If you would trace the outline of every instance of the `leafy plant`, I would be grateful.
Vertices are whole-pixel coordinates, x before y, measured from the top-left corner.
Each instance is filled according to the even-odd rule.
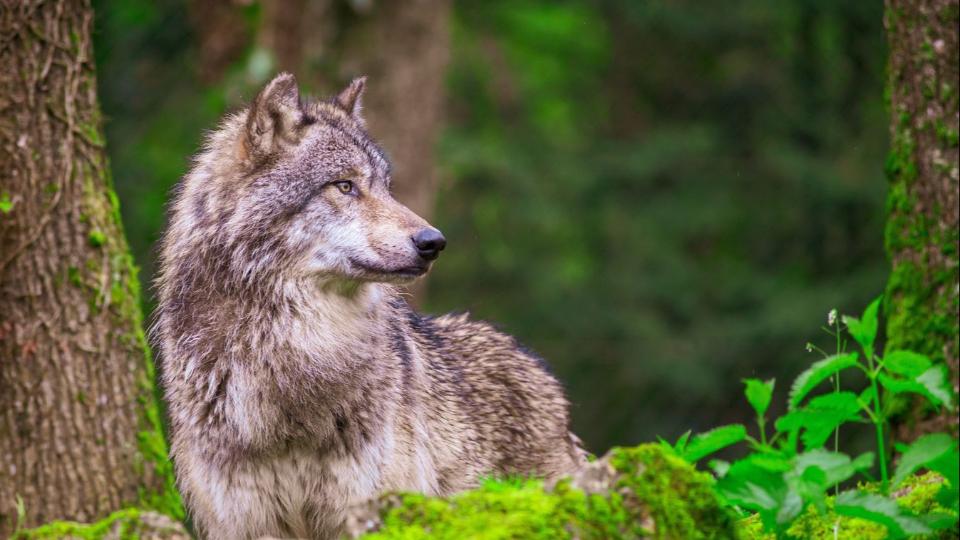
[[[902,393],[922,395],[933,407],[955,408],[954,395],[944,367],[915,352],[898,350],[881,355],[875,351],[878,335],[880,298],[868,305],[861,317],[839,316],[831,310],[825,330],[836,339],[836,351],[811,364],[790,386],[786,413],[773,421],[773,430],[769,437],[767,413],[773,398],[775,380],[744,379],[744,395],[756,414],[757,437],[751,436],[745,426],[737,424],[720,427],[699,435],[684,434],[674,445],[660,442],[693,463],[736,443],[746,443],[750,453],[732,463],[712,459],[709,464],[718,478],[716,489],[721,497],[739,511],[757,513],[765,529],[782,537],[793,522],[810,506],[823,513],[829,501],[836,515],[865,519],[884,525],[892,539],[956,526],[960,493],[960,455],[957,443],[948,433],[929,434],[908,445],[898,445],[899,461],[891,480],[889,473],[891,458],[888,429],[889,400]],[[952,514],[913,515],[890,497],[890,490],[921,469],[934,471],[944,479],[936,500]],[[876,437],[876,450],[853,457],[839,450],[839,430],[843,425],[870,425]],[[857,372],[867,381],[863,391],[854,391],[841,385],[841,374]],[[848,335],[859,347],[860,351],[846,351]],[[859,486],[841,491],[841,487],[857,480]],[[833,391],[818,393],[830,380]],[[875,466],[879,471],[878,482],[872,474]],[[825,448],[832,436],[833,449]],[[862,378],[845,377],[848,382]],[[808,344],[808,350],[820,350]]]

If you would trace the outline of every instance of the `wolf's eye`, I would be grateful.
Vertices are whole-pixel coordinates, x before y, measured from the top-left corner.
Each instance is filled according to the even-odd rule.
[[[334,182],[335,187],[343,194],[350,194],[355,192],[355,190],[353,182],[346,180]]]

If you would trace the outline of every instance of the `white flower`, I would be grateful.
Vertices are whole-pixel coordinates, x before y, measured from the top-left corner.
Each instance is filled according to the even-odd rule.
[[[828,322],[828,326],[832,326],[836,323],[838,312],[837,314],[837,309],[832,309],[828,314],[827,320]]]
[[[805,347],[807,352],[813,352],[813,344],[808,342]]]

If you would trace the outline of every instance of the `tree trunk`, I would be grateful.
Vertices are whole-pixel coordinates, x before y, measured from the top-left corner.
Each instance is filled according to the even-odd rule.
[[[442,125],[445,100],[445,76],[450,46],[449,26],[450,0],[418,0],[406,2],[373,1],[281,0],[265,6],[260,32],[260,44],[272,51],[278,68],[299,74],[321,94],[330,94],[337,91],[356,76],[367,75],[369,79],[363,105],[369,130],[388,152],[393,162],[393,193],[398,200],[426,219],[432,218],[438,179],[435,148]],[[415,302],[423,295],[421,280],[410,289]]]
[[[6,537],[16,524],[15,502],[21,499],[27,527],[58,518],[91,522],[127,505],[152,508],[177,517],[182,515],[158,418],[153,384],[153,370],[143,335],[137,275],[122,230],[105,155],[91,43],[92,9],[88,0],[3,0],[0,4],[0,302],[0,537]]]
[[[248,44],[250,36],[245,22],[244,5],[238,0],[191,0],[187,5],[191,25],[195,32],[195,40],[197,47],[197,70],[200,80],[205,84],[214,84],[220,80],[228,69],[241,55]],[[272,2],[263,8],[268,9]]]
[[[888,349],[909,349],[929,355],[934,360],[948,364],[955,392],[958,385],[958,286],[958,197],[960,190],[958,167],[958,16],[958,0],[887,0],[885,20],[890,48],[889,77],[892,147],[886,168],[890,181],[886,243],[893,267],[887,290],[886,302]],[[917,404],[899,425],[899,435],[907,441],[927,432],[951,429],[956,433],[957,415],[953,412],[931,415]]]

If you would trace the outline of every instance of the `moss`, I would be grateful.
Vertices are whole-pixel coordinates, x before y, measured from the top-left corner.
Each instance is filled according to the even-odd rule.
[[[156,395],[154,363],[144,334],[141,292],[137,268],[126,244],[118,201],[106,163],[85,171],[83,210],[91,229],[88,237],[91,244],[101,249],[105,257],[92,257],[86,261],[86,271],[98,277],[89,288],[91,308],[95,311],[107,310],[118,332],[117,344],[134,355],[142,355],[143,366],[138,384],[139,417],[136,438],[138,449],[138,460],[134,465],[143,479],[139,490],[137,502],[142,509],[154,510],[182,521],[185,515],[180,497],[175,485],[173,467],[168,454]],[[109,277],[105,286],[100,285],[105,274]],[[99,127],[98,116],[93,123]]]
[[[128,251],[124,250],[113,258],[115,280],[111,288],[112,303],[115,307],[117,316],[124,320],[133,321],[131,332],[121,337],[131,346],[143,351],[145,368],[141,380],[138,400],[140,404],[139,430],[137,438],[140,455],[144,461],[140,466],[151,466],[153,474],[157,476],[157,489],[141,488],[139,496],[142,505],[183,521],[185,517],[182,502],[175,485],[173,465],[169,458],[168,450],[164,436],[155,388],[156,377],[153,359],[144,333],[141,306],[141,293],[138,275],[139,271]]]
[[[862,519],[839,516],[833,512],[833,497],[829,497],[826,502],[827,511],[820,515],[813,506],[808,507],[787,531],[787,537],[812,540],[883,540],[888,538],[886,527],[878,523]],[[897,498],[897,503],[914,514],[919,515],[935,512],[956,516],[958,514],[937,504],[936,497],[943,485],[943,479],[932,472],[922,475],[913,476],[904,481],[899,490],[902,495]],[[752,515],[737,522],[737,531],[741,540],[775,540],[775,535],[764,531],[758,515]],[[926,538],[946,539],[958,537],[955,529],[942,532]],[[877,486],[866,486],[862,488],[870,491]]]
[[[0,213],[7,214],[12,211],[14,206],[14,202],[12,201],[8,192],[2,192],[0,195]]]
[[[67,272],[68,279],[71,284],[77,287],[83,287],[83,280],[80,271],[77,267],[73,266],[69,266]]]
[[[624,473],[620,481],[620,487],[628,489],[647,511],[660,530],[669,531],[668,537],[690,539],[723,537],[719,532],[731,530],[732,522],[728,513],[720,509],[712,488],[714,480],[710,474],[697,471],[682,459],[666,452],[658,445],[642,445],[635,448],[615,449],[612,453],[612,463],[618,471]]]
[[[89,232],[88,236],[88,240],[91,246],[98,248],[103,246],[106,242],[106,237],[104,233],[100,230],[94,229]]]
[[[915,194],[924,193],[939,176],[950,176],[956,165],[955,158],[942,160],[932,157],[954,155],[960,136],[950,120],[955,119],[958,98],[955,78],[924,75],[937,70],[926,69],[943,61],[927,39],[915,54],[903,56],[906,52],[893,47],[885,94],[890,96],[891,113],[893,118],[891,149],[887,159],[886,171],[890,184],[887,206],[888,215],[885,237],[886,250],[893,261],[892,271],[886,290],[885,310],[887,317],[887,350],[908,349],[925,354],[937,362],[955,358],[960,347],[959,334],[957,283],[960,278],[957,251],[958,236],[956,227],[945,226],[936,217],[946,210],[936,207],[936,201],[925,201],[929,207],[923,208]],[[935,11],[939,21],[921,14],[922,10],[887,7],[885,14],[891,43],[906,43],[908,34],[921,32],[926,35],[939,24],[956,27],[957,6],[949,1]],[[924,178],[919,178],[920,162],[925,163]],[[943,111],[932,117],[927,111]],[[918,420],[916,414],[902,420]],[[921,180],[927,187],[915,186]]]
[[[713,481],[712,476],[697,471],[683,460],[667,454],[657,444],[611,451],[610,462],[619,474],[613,490],[604,494],[587,494],[571,486],[569,480],[561,481],[553,490],[546,490],[541,482],[534,480],[489,480],[477,489],[447,498],[437,498],[411,494],[401,495],[398,504],[384,515],[381,530],[363,537],[368,540],[436,538],[441,539],[479,538],[489,539],[510,538],[554,539],[570,538],[593,539],[650,537],[668,539],[734,538],[733,520],[721,506],[711,488]]]
[[[99,521],[87,524],[68,521],[54,521],[32,529],[19,530],[14,533],[10,540],[56,540],[67,538],[78,540],[134,540],[142,538],[186,538],[185,532],[180,525],[166,518],[145,512],[137,508],[126,508],[115,512]]]
[[[956,259],[957,229],[944,231],[922,213],[915,210],[917,202],[911,192],[911,186],[917,179],[917,167],[914,161],[914,145],[909,115],[901,114],[893,138],[891,150],[886,163],[886,171],[891,183],[887,204],[888,217],[885,234],[886,249],[892,257],[904,252],[914,253],[913,257],[900,258],[894,266],[886,288],[886,303],[888,350],[907,349],[926,354],[936,361],[944,360],[944,343],[955,343],[960,329],[956,315],[958,306],[955,295],[942,295],[939,291],[956,283],[957,269],[947,272],[931,272],[926,263],[926,253],[933,248]]]
[[[10,540],[51,540],[65,538],[75,538],[79,540],[97,540],[103,538],[118,525],[121,531],[119,538],[125,539],[137,537],[131,535],[131,529],[135,528],[140,516],[140,510],[135,508],[129,508],[114,512],[102,520],[88,524],[66,521],[56,521],[48,523],[33,529],[21,530],[14,533]]]

